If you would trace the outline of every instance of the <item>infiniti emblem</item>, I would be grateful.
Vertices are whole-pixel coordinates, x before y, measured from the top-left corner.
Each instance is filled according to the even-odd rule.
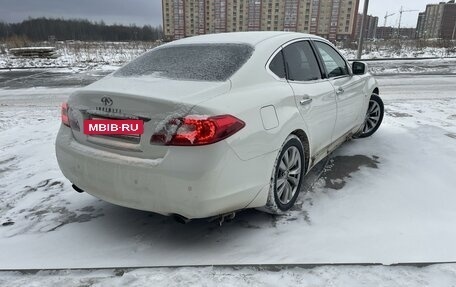
[[[113,100],[111,98],[107,97],[103,97],[102,99],[101,97],[101,102],[106,106],[112,106],[113,102]]]

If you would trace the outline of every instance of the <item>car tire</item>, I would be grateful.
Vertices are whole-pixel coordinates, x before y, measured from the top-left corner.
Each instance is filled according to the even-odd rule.
[[[384,105],[382,100],[377,94],[372,94],[369,103],[364,122],[360,131],[356,137],[359,138],[364,138],[368,137],[372,135],[377,131],[381,124],[383,119],[384,113]]]
[[[279,152],[273,168],[267,204],[263,210],[273,214],[282,214],[291,209],[297,200],[303,180],[306,162],[303,144],[299,138],[294,135],[290,135],[286,140]]]

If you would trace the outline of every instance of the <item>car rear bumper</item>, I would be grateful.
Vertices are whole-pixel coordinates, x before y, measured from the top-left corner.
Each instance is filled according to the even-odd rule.
[[[56,151],[58,163],[64,175],[74,184],[88,193],[101,199],[122,206],[159,213],[165,215],[178,214],[187,218],[201,218],[213,216],[249,207],[259,207],[266,204],[267,192],[275,155],[274,153],[243,162],[228,145],[225,141],[206,146],[196,147],[171,147],[164,158],[155,160],[138,158],[116,154],[83,145],[77,142],[73,137],[70,128],[62,126],[59,132],[56,143]]]

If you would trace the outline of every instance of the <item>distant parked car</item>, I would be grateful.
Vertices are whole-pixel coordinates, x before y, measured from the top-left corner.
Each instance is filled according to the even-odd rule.
[[[287,211],[294,205],[306,174],[313,166],[348,139],[371,136],[380,126],[383,116],[383,106],[376,80],[368,73],[365,63],[355,61],[351,66],[331,43],[320,37],[305,34],[285,32],[243,32],[197,36],[172,42],[151,50],[109,76],[72,94],[62,108],[62,123],[56,142],[57,159],[63,174],[74,184],[74,188],[115,204],[167,215],[178,215],[187,219],[217,216],[248,208],[259,208],[275,213]]]

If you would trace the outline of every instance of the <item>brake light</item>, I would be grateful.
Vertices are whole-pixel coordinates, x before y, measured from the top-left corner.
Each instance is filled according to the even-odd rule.
[[[65,101],[61,106],[61,118],[62,124],[66,125],[66,126],[70,127],[69,119],[68,114],[68,105]]]
[[[186,146],[205,145],[215,143],[224,139],[234,134],[240,130],[245,126],[244,122],[233,116],[229,115],[211,116],[212,117],[192,115],[181,118],[176,118],[171,120],[158,132],[151,136],[151,144],[161,145],[182,146]]]

